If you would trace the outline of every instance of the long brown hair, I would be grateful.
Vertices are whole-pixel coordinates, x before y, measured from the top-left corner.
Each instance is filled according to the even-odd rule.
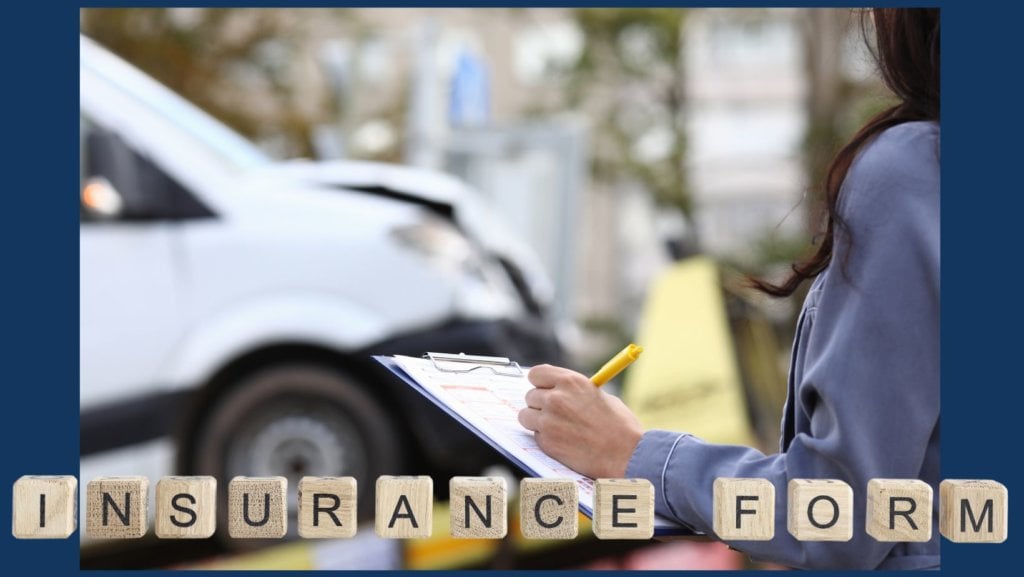
[[[841,186],[851,165],[862,146],[887,128],[909,121],[938,120],[940,113],[940,23],[939,8],[876,8],[872,11],[876,40],[872,51],[885,84],[899,98],[899,103],[881,112],[869,120],[836,155],[827,169],[824,184],[827,214],[825,235],[817,251],[807,260],[791,265],[792,272],[786,280],[778,284],[759,279],[750,279],[755,288],[772,296],[783,297],[792,295],[803,282],[820,274],[832,261],[835,232],[843,228],[845,239],[850,239],[846,226],[837,210]]]

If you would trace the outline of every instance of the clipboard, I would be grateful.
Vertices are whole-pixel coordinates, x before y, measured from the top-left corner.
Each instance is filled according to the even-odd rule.
[[[501,357],[474,355],[427,352],[424,357],[430,360],[437,371],[452,373],[466,373],[476,371],[489,371],[496,375],[519,376],[525,376],[525,373],[518,363],[507,358]]]
[[[426,353],[422,358],[375,355],[374,359],[465,427],[528,475],[543,478],[572,478],[580,489],[579,511],[593,519],[592,494],[593,480],[578,474],[543,454],[532,440],[532,434],[518,426],[520,445],[511,442],[508,436],[500,436],[482,420],[479,414],[474,414],[444,393],[442,383],[450,380],[452,389],[465,389],[467,394],[487,395],[487,388],[516,390],[511,385],[521,383],[527,371],[516,362],[504,357],[441,353]],[[656,515],[654,527],[654,537],[700,535],[689,528]],[[564,474],[554,473],[546,462],[554,463],[564,469]],[[525,392],[520,391],[518,396],[521,400]],[[523,447],[532,443],[534,448]]]

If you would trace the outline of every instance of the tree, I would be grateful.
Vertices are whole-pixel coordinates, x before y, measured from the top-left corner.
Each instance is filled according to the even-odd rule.
[[[331,114],[328,103],[317,103],[312,106],[295,106],[296,100],[310,98],[292,78],[292,62],[298,50],[310,15],[275,9],[156,8],[97,8],[82,10],[81,27],[84,33],[195,104],[248,137],[276,142],[276,152],[286,156],[308,156],[312,154],[310,134],[313,126]]]
[[[595,177],[603,180],[634,179],[650,190],[659,204],[680,208],[687,218],[692,219],[693,203],[688,189],[684,162],[686,151],[684,116],[685,108],[683,54],[681,36],[686,11],[672,8],[581,8],[571,12],[583,34],[583,48],[580,59],[567,73],[566,104],[571,107],[585,109],[591,118],[599,119],[595,131],[593,170]]]
[[[861,54],[866,59],[869,53],[856,50],[871,34],[870,23],[865,12],[834,9],[805,9],[801,18],[805,68],[808,85],[807,109],[807,128],[804,144],[804,165],[811,201],[808,214],[811,231],[818,231],[825,200],[824,195],[825,172],[831,160],[841,147],[865,121],[891,103],[891,97],[878,98],[879,78],[873,77],[860,79],[851,77],[849,73],[851,54]]]

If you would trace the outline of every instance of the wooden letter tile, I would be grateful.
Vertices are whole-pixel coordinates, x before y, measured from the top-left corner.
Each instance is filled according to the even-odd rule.
[[[715,479],[713,486],[714,533],[723,540],[765,541],[774,538],[775,520],[775,489],[773,484],[766,479],[750,478],[723,478]]]
[[[318,477],[306,476],[301,479],[298,486],[298,533],[303,538],[350,538],[355,536],[357,529],[357,480],[353,477]]]
[[[920,480],[890,479],[870,479],[867,486],[866,511],[866,532],[876,540],[882,542],[928,542],[932,536],[933,490],[928,484]]]
[[[654,488],[650,481],[643,479],[596,479],[595,484],[593,530],[598,539],[649,539],[653,537],[654,501]]]
[[[787,529],[797,539],[803,541],[848,541],[852,538],[853,522],[853,493],[850,485],[838,480],[790,479],[788,488]]]
[[[211,537],[216,530],[217,482],[213,476],[172,476],[160,478],[156,487],[156,514],[154,523],[156,536],[163,539],[199,539]]]
[[[578,487],[572,479],[555,479],[523,478],[520,483],[520,522],[522,535],[528,539],[575,539],[578,534]]]
[[[127,476],[125,477],[102,477],[91,480],[87,486],[87,509],[85,522],[87,535],[92,538],[101,539],[131,539],[143,537],[147,531],[148,515],[148,479],[140,476]]]
[[[31,476],[25,475],[16,480],[13,486],[13,536],[19,539],[66,539],[77,529],[77,479],[72,476]]]
[[[228,529],[230,538],[250,538],[277,539],[285,536],[288,522],[286,493],[288,480],[284,477],[251,477],[237,476],[230,481],[228,491]]]
[[[432,530],[433,484],[430,476],[380,476],[376,483],[376,505],[375,532],[380,537],[397,539],[430,537]]]
[[[961,543],[1001,543],[1007,539],[1008,493],[1006,487],[998,482],[990,480],[960,480],[951,479],[940,482],[940,533],[951,541]]]
[[[507,488],[505,479],[501,477],[457,477],[450,478],[449,488],[450,498],[450,528],[451,536],[457,538],[472,538],[499,539],[505,537],[507,530]]]

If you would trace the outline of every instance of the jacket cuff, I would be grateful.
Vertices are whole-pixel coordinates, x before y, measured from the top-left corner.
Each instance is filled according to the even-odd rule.
[[[655,488],[655,509],[657,514],[679,520],[679,518],[669,505],[665,488],[665,473],[669,459],[679,442],[689,434],[659,430],[651,430],[644,433],[633,453],[627,466],[626,473],[626,478],[643,478],[649,480]]]

